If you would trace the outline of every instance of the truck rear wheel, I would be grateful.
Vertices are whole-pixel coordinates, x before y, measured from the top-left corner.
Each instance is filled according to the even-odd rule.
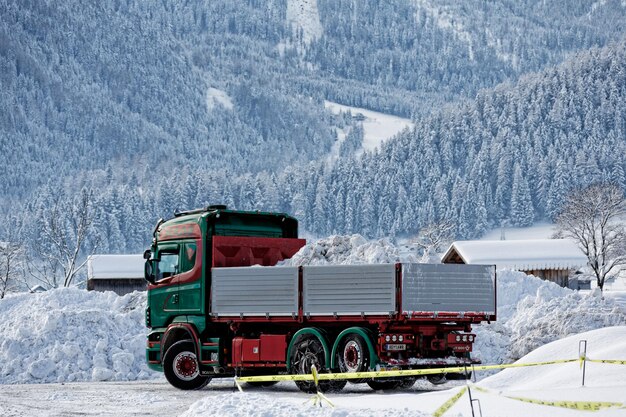
[[[362,336],[355,334],[349,334],[343,338],[337,351],[337,362],[341,372],[344,373],[365,372],[369,370],[369,351],[366,343]],[[364,379],[353,379],[349,382],[356,383],[361,383],[367,381]]]
[[[311,368],[313,364],[319,372],[323,372],[326,368],[324,348],[317,337],[304,335],[298,337],[293,346],[292,352],[290,352],[291,358],[290,374],[311,374]],[[319,381],[318,387],[321,392],[336,392],[341,390],[346,385],[346,381],[336,380]],[[307,393],[315,393],[317,390],[314,381],[295,381],[295,383],[300,390]]]
[[[175,387],[184,390],[191,390],[200,389],[207,385],[211,378],[200,375],[200,366],[194,348],[192,340],[182,340],[169,347],[164,356],[163,363],[164,374],[169,383]]]

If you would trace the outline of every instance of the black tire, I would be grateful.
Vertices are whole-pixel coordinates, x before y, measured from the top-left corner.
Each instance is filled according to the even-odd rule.
[[[200,365],[195,354],[194,345],[191,340],[182,340],[171,345],[166,352],[163,359],[163,369],[166,378],[171,385],[182,390],[194,390],[204,388],[212,378],[200,375]]]
[[[336,353],[336,357],[340,372],[345,373],[365,372],[369,371],[369,349],[363,337],[357,334],[349,334],[343,338]],[[366,379],[351,379],[350,383],[361,383],[366,381]]]
[[[274,385],[278,383],[278,381],[249,381],[251,382],[247,382],[247,384],[253,387],[269,387]]]
[[[432,374],[434,375],[429,375],[428,374],[427,379],[431,384],[436,385],[441,385],[447,382],[446,374]]]
[[[403,381],[397,380],[392,380],[380,378],[378,379],[372,379],[367,381],[367,383],[372,389],[377,390],[393,390],[398,388]]]
[[[319,374],[327,371],[325,360],[325,355],[323,345],[315,336],[307,335],[300,335],[293,344],[290,354],[291,361],[290,370],[290,374],[311,374],[311,368],[314,364]],[[318,389],[323,392],[339,392],[346,384],[346,380],[326,380],[319,382],[317,389],[313,381],[295,381],[295,383],[300,390],[307,393],[315,393]]]
[[[399,381],[398,389],[408,389],[410,388],[416,383],[417,379],[416,377],[407,377]]]

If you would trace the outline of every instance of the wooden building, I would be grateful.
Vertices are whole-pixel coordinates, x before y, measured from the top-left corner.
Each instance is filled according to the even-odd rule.
[[[495,264],[498,269],[510,269],[524,272],[542,279],[554,282],[564,287],[577,288],[577,283],[573,277],[574,273],[587,264],[587,259],[573,241],[565,239],[542,239],[538,240],[512,240],[490,241],[454,241],[442,258],[442,263],[487,264]]]
[[[140,253],[139,255],[90,255],[87,262],[88,270],[88,274],[87,289],[97,291],[114,291],[119,295],[123,295],[137,290],[141,291],[146,290],[146,282],[144,279],[144,265],[145,261]]]

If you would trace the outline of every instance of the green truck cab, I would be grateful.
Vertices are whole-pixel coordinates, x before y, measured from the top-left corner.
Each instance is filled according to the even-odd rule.
[[[145,253],[145,277],[148,282],[148,299],[146,311],[146,324],[151,330],[148,336],[147,351],[147,362],[151,369],[164,372],[169,381],[180,388],[196,388],[208,379],[204,367],[212,370],[222,368],[225,347],[216,336],[229,333],[225,323],[213,323],[208,313],[211,287],[211,270],[213,266],[249,266],[257,264],[269,266],[292,255],[306,242],[298,238],[298,222],[294,218],[282,213],[247,212],[231,210],[221,205],[213,205],[206,208],[175,213],[175,217],[164,222],[161,218],[154,229],[152,245]],[[178,358],[179,368],[187,366],[190,370],[180,369],[171,370],[163,366],[168,352],[175,343],[182,347],[173,351],[187,352],[188,360]],[[274,247],[273,256],[267,256],[268,248]]]

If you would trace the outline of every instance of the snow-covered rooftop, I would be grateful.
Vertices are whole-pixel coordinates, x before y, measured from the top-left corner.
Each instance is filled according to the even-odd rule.
[[[498,269],[506,268],[525,271],[540,269],[578,269],[586,265],[587,259],[574,242],[566,239],[537,239],[533,240],[476,241],[454,241],[442,258],[442,262],[448,261],[456,254],[467,264],[495,264]]]
[[[88,279],[101,279],[144,278],[144,260],[142,254],[134,254],[132,255],[91,255],[88,259]]]

